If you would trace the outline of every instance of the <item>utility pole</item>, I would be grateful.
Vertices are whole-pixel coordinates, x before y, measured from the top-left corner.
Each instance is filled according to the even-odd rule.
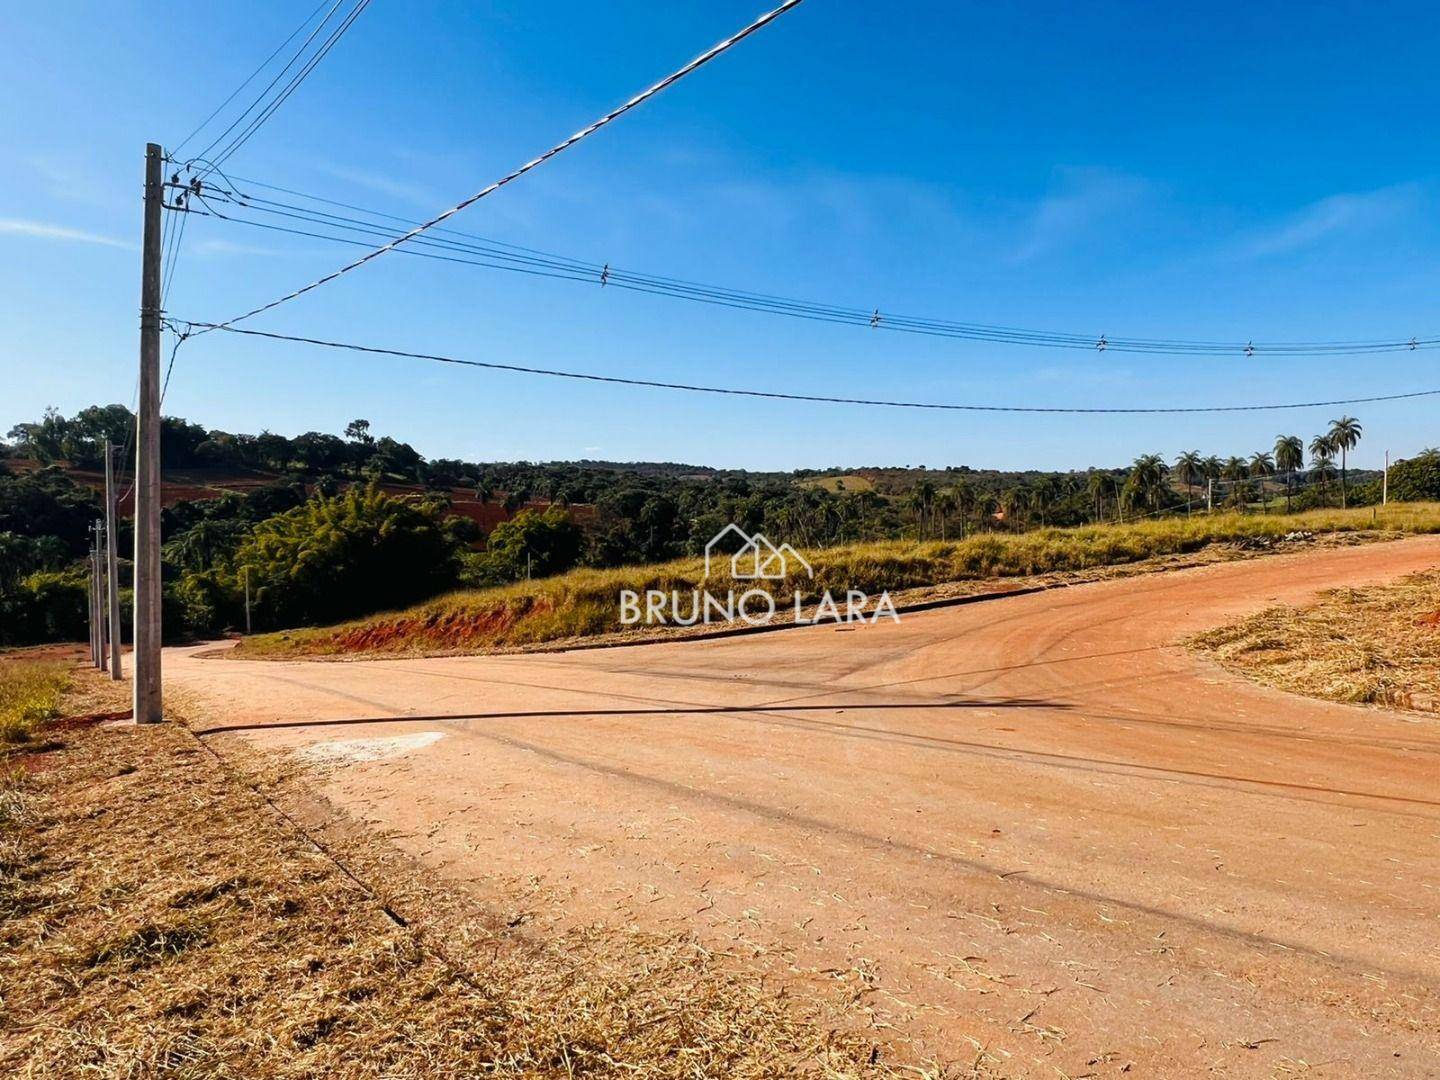
[[[117,681],[122,678],[121,633],[116,517],[117,513],[114,474],[114,455],[112,446],[108,440],[105,444],[105,502],[106,566],[109,639],[109,666],[111,678]]]
[[[1385,452],[1384,469],[1382,480],[1382,505],[1388,505],[1388,475],[1390,464],[1390,453],[1387,448]]]
[[[248,563],[243,569],[246,631],[247,636],[251,634],[251,610],[250,587],[250,571]]]
[[[91,523],[90,531],[92,535],[89,564],[90,574],[90,586],[91,660],[92,666],[99,668],[104,647],[103,616],[103,600],[100,589],[99,558],[99,547],[100,543],[98,521]]]
[[[108,609],[104,555],[106,541],[104,533],[103,519],[97,518],[94,526],[95,544],[95,558],[94,565],[96,598],[97,652],[95,665],[98,670],[104,670],[106,666],[107,642],[106,614]]]
[[[1213,476],[1207,479],[1207,514],[1213,514],[1213,501],[1214,481]]]
[[[98,651],[96,641],[96,623],[97,607],[95,593],[95,580],[94,564],[95,552],[93,536],[88,558],[89,579],[87,585],[88,621],[88,633],[91,664],[95,664]]]
[[[160,445],[160,370],[163,174],[163,157],[160,145],[152,143],[146,147],[140,319],[140,381],[136,439],[134,534],[133,718],[137,724],[156,723],[162,720],[161,658]]]

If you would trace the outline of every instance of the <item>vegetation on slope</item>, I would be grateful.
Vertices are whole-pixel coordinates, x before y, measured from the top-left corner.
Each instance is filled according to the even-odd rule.
[[[1329,590],[1305,607],[1276,606],[1232,625],[1201,634],[1190,644],[1210,654],[1225,667],[1286,691],[1343,702],[1384,704],[1440,713],[1440,571],[1425,571],[1387,585]]]
[[[773,583],[772,593],[780,606],[791,605],[796,587],[811,598],[828,589],[840,595],[853,588],[869,594],[968,580],[1011,578],[1132,563],[1155,556],[1194,552],[1212,543],[1276,539],[1293,532],[1440,532],[1440,504],[1424,504],[1263,516],[1225,514],[1156,520],[1127,525],[1035,530],[1019,534],[986,534],[953,541],[895,541],[849,545],[805,551],[815,575]],[[238,655],[258,657],[379,652],[470,650],[527,645],[622,631],[618,602],[621,589],[688,593],[702,585],[716,595],[748,589],[754,582],[734,582],[725,572],[705,580],[703,560],[690,559],[646,566],[576,570],[551,577],[485,589],[456,592],[408,609],[327,628],[289,631],[246,639]]]
[[[190,470],[162,515],[164,629],[171,642],[213,637],[248,625],[260,630],[320,624],[392,608],[460,587],[498,586],[584,567],[600,569],[691,560],[729,523],[811,551],[872,542],[938,541],[1185,514],[1205,506],[1262,513],[1379,502],[1379,482],[1347,466],[1362,429],[1354,418],[1339,417],[1307,447],[1298,435],[1280,435],[1271,449],[1222,459],[1186,450],[1169,462],[1153,452],[1139,455],[1129,467],[1010,472],[953,466],[751,472],[669,464],[591,462],[483,463],[427,458],[405,443],[372,433],[366,420],[352,421],[342,434],[236,434],[167,416],[160,448],[166,471]],[[51,409],[37,422],[17,424],[0,445],[0,646],[85,637],[88,531],[100,509],[95,494],[105,440],[122,447],[131,440],[133,415],[122,405],[85,408],[69,418]],[[1392,499],[1440,499],[1440,452],[1427,451],[1391,469]],[[129,622],[129,524],[118,524],[121,620]],[[336,503],[358,489],[363,507]],[[252,589],[248,622],[244,602],[247,569]]]

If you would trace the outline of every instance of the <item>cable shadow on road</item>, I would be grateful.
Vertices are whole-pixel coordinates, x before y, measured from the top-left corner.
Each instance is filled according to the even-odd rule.
[[[216,726],[194,730],[198,736],[238,732],[333,727],[371,724],[484,720],[666,715],[685,715],[820,712],[830,713],[856,711],[949,711],[959,709],[1069,709],[1073,706],[1042,699],[1007,698],[1003,699],[977,699],[960,702],[835,704],[827,705],[753,705],[511,711],[359,717],[267,722]]]

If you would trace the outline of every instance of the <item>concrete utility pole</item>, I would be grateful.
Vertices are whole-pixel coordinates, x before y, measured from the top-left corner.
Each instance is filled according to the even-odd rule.
[[[251,608],[250,585],[250,572],[248,564],[243,568],[244,588],[245,614],[246,634],[251,635]]]
[[[88,635],[91,663],[94,664],[97,656],[96,633],[96,609],[94,559],[94,553],[93,537],[88,557],[89,579],[87,585],[88,625]]]
[[[160,369],[163,175],[163,157],[160,145],[150,143],[146,149],[140,321],[140,384],[136,434],[133,670],[133,714],[136,724],[156,723],[162,720],[161,655],[161,563],[160,540],[161,487],[160,468]]]
[[[98,668],[103,647],[102,612],[103,608],[100,592],[98,565],[99,538],[97,528],[93,522],[90,529],[92,535],[89,560],[90,581],[89,586],[91,665]]]
[[[97,650],[95,665],[97,669],[103,670],[106,665],[107,644],[106,615],[107,610],[106,585],[103,556],[105,541],[103,526],[103,519],[96,519],[94,526],[94,569],[96,604]]]
[[[112,680],[118,680],[122,678],[120,609],[116,519],[117,515],[113,460],[113,447],[107,440],[105,447],[105,500],[106,568],[108,611],[107,623],[109,630],[109,667]]]
[[[1214,482],[1213,477],[1207,479],[1207,514],[1213,514],[1213,502]]]
[[[1382,480],[1382,505],[1388,505],[1388,473],[1390,465],[1390,453],[1387,448],[1385,452],[1384,469]]]

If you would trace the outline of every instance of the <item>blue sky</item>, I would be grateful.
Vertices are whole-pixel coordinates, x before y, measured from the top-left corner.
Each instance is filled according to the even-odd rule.
[[[809,0],[753,39],[601,133],[468,211],[455,224],[493,238],[648,272],[906,314],[1119,336],[1271,341],[1422,337],[1440,332],[1440,141],[1437,137],[1440,22],[1425,4],[1213,4],[1189,9],[1139,4],[890,5]],[[1012,347],[869,332],[391,255],[247,325],[501,362],[795,392],[1003,404],[1109,406],[1225,404],[1371,395],[1440,387],[1437,352],[1331,359],[1174,358]],[[443,367],[209,334],[183,348],[165,410],[229,430],[338,431],[356,416],[436,457],[661,459],[753,468],[879,464],[1070,467],[1125,462],[1141,451],[1244,453],[1270,445],[1278,431],[1313,434],[1338,410],[1186,417],[982,416],[722,399]],[[178,142],[292,29],[312,4],[7,3],[0,207],[0,431],[52,404],[68,412],[96,400],[130,402],[134,393],[142,144]],[[764,3],[374,2],[344,41],[228,166],[236,173],[406,216],[425,217],[475,191],[753,18]],[[190,320],[225,319],[339,266],[351,249],[192,218],[167,307]],[[1368,465],[1440,442],[1435,399],[1355,408],[1368,432],[1353,460]]]

